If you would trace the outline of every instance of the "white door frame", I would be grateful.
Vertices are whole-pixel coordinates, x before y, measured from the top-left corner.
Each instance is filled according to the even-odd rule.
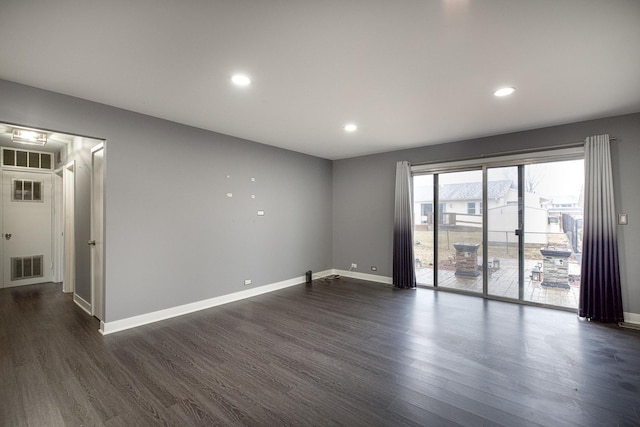
[[[4,232],[4,197],[3,193],[4,189],[3,175],[3,168],[0,168],[0,230],[2,234],[0,234],[0,248],[2,251],[3,256],[4,254],[4,247],[5,243]],[[0,289],[4,289],[4,261],[3,257],[0,257]]]
[[[53,268],[52,282],[63,282],[64,250],[64,238],[63,234],[64,228],[63,203],[63,173],[62,169],[55,169],[53,176],[53,207],[54,212],[52,218],[52,228],[53,234],[52,242],[53,250],[52,252]]]
[[[91,281],[92,295],[91,299],[92,315],[101,320],[101,329],[105,319],[105,301],[106,297],[105,286],[105,279],[104,256],[105,252],[104,225],[105,188],[106,154],[106,143],[104,141],[91,148],[91,239],[89,243],[92,245],[91,252]],[[96,170],[95,159],[96,153],[102,150],[101,163],[98,167],[102,170]],[[96,191],[101,192],[101,197],[97,196]],[[100,201],[96,198],[100,197]]]
[[[71,160],[60,169],[62,173],[62,209],[58,211],[62,214],[62,235],[58,236],[61,240],[59,247],[63,247],[63,255],[61,260],[60,270],[62,274],[63,292],[68,293],[73,292],[75,297],[75,273],[76,261],[75,238],[75,160]]]

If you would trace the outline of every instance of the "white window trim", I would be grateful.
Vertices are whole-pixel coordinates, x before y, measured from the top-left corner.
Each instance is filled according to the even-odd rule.
[[[565,148],[553,150],[548,149],[536,152],[530,152],[518,154],[500,155],[489,157],[479,157],[475,159],[421,164],[412,165],[411,170],[412,174],[425,174],[456,170],[466,170],[476,168],[501,166],[502,165],[510,165],[529,164],[554,161],[572,160],[584,158],[584,146]]]

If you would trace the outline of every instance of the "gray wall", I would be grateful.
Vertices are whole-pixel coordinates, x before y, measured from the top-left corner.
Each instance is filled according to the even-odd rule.
[[[621,266],[624,312],[640,314],[640,263],[637,259],[640,247],[640,125],[640,114],[628,115],[496,136],[341,160],[333,162],[333,268],[347,269],[351,263],[357,263],[360,272],[371,273],[370,266],[377,266],[379,276],[392,276],[392,232],[395,168],[396,161],[407,160],[414,164],[485,156],[501,152],[527,148],[544,147],[582,141],[590,135],[607,133],[618,139],[612,145],[612,155],[616,204],[617,211],[629,213],[629,225],[619,227],[619,247],[621,255]]]
[[[320,271],[331,267],[332,162],[326,160],[194,128],[59,94],[0,80],[0,121],[106,139],[106,304],[105,321],[113,321],[247,289],[242,282],[251,278],[254,287],[302,276],[306,270]],[[265,217],[257,217],[257,209],[265,210]]]
[[[369,266],[376,265],[380,276],[390,276],[395,161],[428,162],[487,155],[516,149],[542,147],[581,141],[590,135],[608,133],[618,139],[612,146],[617,210],[629,214],[629,225],[619,228],[624,308],[626,312],[640,313],[640,264],[636,261],[640,235],[640,114],[636,114],[350,159],[331,162],[82,100],[0,80],[0,121],[8,122],[106,139],[106,321],[112,321],[246,289],[242,280],[253,279],[253,287],[301,276],[308,269],[318,271],[330,268],[347,269],[353,261],[359,265],[358,271],[370,273]],[[265,210],[265,217],[256,216],[257,209]]]

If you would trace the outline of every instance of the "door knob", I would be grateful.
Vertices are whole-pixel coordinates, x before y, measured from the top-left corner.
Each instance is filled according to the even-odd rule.
[[[89,240],[88,243],[89,246],[95,246],[96,243],[95,240]]]
[[[10,233],[6,233],[5,236],[6,240],[10,240],[12,236],[12,234]]]

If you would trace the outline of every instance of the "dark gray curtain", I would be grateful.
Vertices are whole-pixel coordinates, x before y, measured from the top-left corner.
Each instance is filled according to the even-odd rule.
[[[583,252],[581,272],[581,283],[579,307],[579,316],[602,322],[623,322],[623,314],[617,243],[616,217],[615,213],[609,135],[598,135],[587,138],[585,142],[585,178],[584,201]]]
[[[415,288],[416,282],[414,264],[412,206],[411,182],[410,165],[407,161],[397,162],[396,171],[395,200],[394,229],[393,248],[393,283],[395,287],[402,288]]]

